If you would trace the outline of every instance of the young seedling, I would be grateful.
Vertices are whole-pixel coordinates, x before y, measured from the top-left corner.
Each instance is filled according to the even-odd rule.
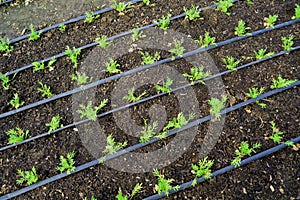
[[[280,131],[279,130],[276,126],[275,122],[273,121],[271,121],[271,126],[273,134],[268,138],[272,139],[274,143],[283,143],[282,140],[283,139],[283,135],[284,133]],[[284,143],[285,144],[289,146],[293,146],[294,144],[293,142],[289,141],[285,142]]]
[[[132,38],[133,42],[134,42],[142,38],[145,38],[147,36],[143,34],[143,31],[139,31],[139,29],[135,29],[131,30],[132,32]]]
[[[296,4],[295,5],[295,15],[291,18],[294,19],[299,19],[300,17],[300,5]]]
[[[211,170],[212,165],[213,167],[214,161],[212,160],[208,160],[208,157],[206,157],[201,160],[200,159],[198,165],[194,164],[192,164],[192,174],[195,174],[196,176],[193,181],[192,185],[195,186],[197,183],[197,178],[202,177],[202,175],[205,179],[209,179],[212,175]]]
[[[190,74],[185,73],[182,75],[190,80],[192,85],[193,85],[195,81],[199,81],[201,84],[205,85],[205,82],[200,79],[203,79],[211,75],[212,74],[208,71],[204,72],[204,67],[202,66],[198,67],[192,67],[190,70]]]
[[[71,62],[75,65],[72,67],[77,68],[78,64],[78,56],[80,55],[81,51],[81,49],[77,49],[74,47],[73,46],[73,50],[69,48],[71,47],[67,46],[65,52],[64,52],[68,57],[69,60],[71,60]]]
[[[249,92],[245,95],[251,98],[255,98],[262,94],[263,94],[263,93],[265,89],[264,87],[259,88],[255,88],[256,87],[252,88],[249,88]],[[266,104],[259,102],[259,100],[257,100],[256,103],[263,108],[266,108]]]
[[[177,186],[173,186],[171,185],[174,180],[175,179],[166,179],[165,180],[164,175],[160,174],[158,170],[156,169],[154,169],[153,174],[154,176],[158,177],[158,184],[156,184],[154,190],[158,192],[158,194],[162,193],[163,191],[168,197],[169,191],[170,190],[178,190],[179,188],[178,184]]]
[[[207,46],[215,44],[215,37],[211,37],[209,32],[206,32],[203,38],[203,36],[200,36],[199,40],[196,40],[196,42],[200,44],[201,47],[207,47]]]
[[[80,114],[80,118],[83,119],[85,117],[93,121],[96,121],[97,117],[97,112],[101,110],[101,109],[107,105],[108,99],[105,99],[100,102],[99,106],[93,106],[91,101],[88,102],[87,106],[83,105],[80,105],[80,108],[82,109],[78,109],[76,112]]]
[[[154,56],[149,56],[151,55],[147,52],[140,52],[142,51],[139,52],[142,57],[143,61],[142,60],[142,65],[152,64],[158,60],[159,60],[160,55],[159,54],[158,52],[155,52]]]
[[[144,128],[141,132],[141,136],[139,140],[139,142],[147,142],[151,139],[153,138],[156,133],[155,130],[156,130],[158,126],[158,122],[157,121],[153,122],[153,124],[152,125],[148,125],[146,120],[144,120],[145,127]]]
[[[184,53],[185,49],[182,45],[184,41],[183,39],[179,40],[174,39],[174,45],[176,47],[168,51],[171,53],[173,53],[175,56],[173,56],[172,55],[172,60],[175,60],[175,57],[176,56],[180,57],[182,57],[183,53]]]
[[[293,80],[290,80],[282,78],[281,75],[279,75],[277,81],[276,79],[272,79],[272,83],[273,82],[271,86],[269,87],[272,89],[277,89],[285,87],[291,84],[292,84],[297,81],[297,79]]]
[[[47,66],[49,69],[49,71],[53,71],[54,70],[54,66],[52,65],[58,60],[54,57],[48,62]]]
[[[127,146],[127,141],[121,142],[115,142],[115,140],[111,134],[109,136],[108,134],[107,140],[107,144],[104,150],[103,149],[103,154],[108,155],[113,154]]]
[[[14,96],[15,97],[11,100],[10,100],[8,104],[15,108],[16,109],[17,109],[22,106],[23,106],[25,102],[24,101],[20,102],[18,93],[15,93]]]
[[[113,73],[119,73],[120,71],[121,70],[117,69],[120,65],[115,61],[114,60],[110,58],[109,60],[110,61],[105,63],[106,66],[106,70],[102,70],[105,72],[110,73],[112,74]]]
[[[25,131],[18,127],[17,128],[8,130],[6,133],[9,137],[8,142],[8,144],[14,144],[22,141],[27,138],[28,134],[29,134],[29,130],[27,130]]]
[[[230,12],[228,12],[228,9],[234,5],[233,2],[233,0],[220,0],[217,2],[215,3],[218,4],[216,10],[221,11],[223,12],[229,16],[230,14]]]
[[[169,13],[168,12],[167,16],[163,16],[159,19],[155,21],[154,20],[154,24],[155,24],[161,28],[161,29],[166,30],[168,27],[170,23],[171,14]]]
[[[41,88],[37,88],[37,90],[41,92],[43,97],[45,97],[45,96],[49,98],[53,96],[54,96],[51,91],[51,89],[49,85],[48,87],[45,83],[44,85],[41,81],[37,82],[39,83],[40,86],[41,84]]]
[[[173,120],[168,123],[163,129],[163,131],[166,131],[174,129],[178,129],[182,127],[183,126],[184,126],[190,121],[195,118],[195,114],[193,113],[189,114],[188,118],[185,117],[181,111],[177,116],[178,117],[173,118]]]
[[[252,146],[252,148],[250,148],[248,142],[246,141],[242,141],[244,142],[241,142],[239,150],[237,150],[235,151],[236,157],[232,160],[231,164],[235,166],[236,167],[240,166],[241,162],[241,160],[244,156],[249,155],[253,152],[255,153],[255,149],[260,148],[261,146],[261,144],[257,143]]]
[[[155,3],[151,4],[150,1],[151,0],[143,0],[143,3],[148,6],[155,6]]]
[[[57,167],[57,170],[61,172],[61,173],[65,171],[66,171],[68,175],[69,174],[73,171],[75,170],[74,161],[75,152],[73,151],[67,154],[67,158],[63,157],[65,156],[60,156],[60,166]]]
[[[133,87],[132,89],[128,91],[128,95],[127,95],[122,98],[125,99],[129,101],[130,102],[136,102],[140,100],[145,94],[146,96],[146,92],[144,92],[138,96],[135,96],[134,94],[134,90],[135,90]]]
[[[269,15],[269,17],[265,17],[264,20],[265,21],[264,26],[267,28],[273,27],[271,28],[273,28],[276,21],[277,21],[278,15]]]
[[[38,72],[36,71],[44,70],[45,67],[44,62],[43,60],[40,64],[40,62],[34,62],[32,63],[33,67],[33,73]]]
[[[131,7],[131,3],[127,3],[123,2],[117,3],[116,0],[113,0],[114,4],[113,2],[112,8],[113,8],[120,13],[119,14],[119,15],[123,15],[127,12],[126,9],[129,9]]]
[[[245,24],[246,23],[242,20],[239,20],[238,23],[237,27],[235,29],[235,35],[241,36],[245,35],[247,30],[251,30],[251,29],[250,27],[246,27]]]
[[[18,175],[22,177],[16,181],[19,185],[24,183],[25,181],[28,187],[30,185],[37,182],[38,180],[38,175],[36,171],[35,166],[34,168],[33,166],[31,171],[23,171],[19,169],[18,170]]]
[[[237,65],[242,61],[240,60],[235,60],[235,58],[231,56],[226,56],[228,57],[222,58],[223,63],[226,65],[225,67],[230,70],[236,70]]]
[[[89,77],[84,73],[81,73],[77,71],[76,70],[75,74],[70,75],[70,77],[71,79],[76,81],[78,85],[83,85],[87,83]]]
[[[50,133],[55,130],[61,127],[63,127],[62,123],[61,125],[60,122],[61,119],[59,114],[57,115],[51,119],[51,122],[45,124],[48,128],[49,126],[49,130],[48,133]]]
[[[92,12],[86,12],[85,15],[86,15],[85,22],[90,23],[94,21],[96,19],[100,17],[100,15],[96,15]]]
[[[29,27],[29,28],[31,32],[29,36],[29,41],[34,41],[39,39],[42,32],[37,33],[34,29],[34,26],[31,24]]]
[[[13,51],[14,47],[12,46],[10,46],[10,40],[8,38],[4,38],[0,37],[0,52],[4,52],[4,53],[8,54]]]
[[[160,91],[160,92],[164,93],[167,92],[170,96],[171,90],[170,86],[171,86],[173,82],[173,80],[168,77],[167,78],[165,84],[163,86],[157,85],[155,85],[156,90]]]
[[[113,41],[108,42],[107,39],[108,38],[104,35],[100,36],[102,37],[95,38],[97,39],[95,40],[101,48],[105,48],[104,49],[108,47],[112,42]]]
[[[290,50],[291,50],[294,43],[293,41],[294,37],[292,34],[291,36],[287,37],[281,37],[282,43],[283,43],[282,46],[285,51]]]
[[[227,99],[226,95],[223,95],[221,100],[216,98],[211,98],[208,102],[208,104],[211,106],[210,110],[210,114],[214,116],[219,120],[221,116],[220,113],[221,110],[225,108],[225,106]]]
[[[254,53],[257,60],[263,59],[271,56],[275,54],[276,53],[272,52],[266,53],[267,49],[261,49],[257,51],[254,50]]]
[[[58,27],[59,31],[62,33],[64,33],[66,30],[66,25],[64,24],[60,24]]]
[[[186,9],[184,6],[184,11],[186,15],[186,19],[187,18],[191,21],[195,19],[201,18],[200,17],[200,11],[198,9],[199,7],[197,6],[196,8],[193,4],[192,7],[190,9]]]
[[[8,74],[9,73],[3,74],[0,72],[0,78],[2,82],[2,86],[4,90],[9,90],[10,82],[16,75],[16,73],[14,74],[12,79],[10,81]]]
[[[248,0],[245,2],[249,5],[253,4],[253,0]]]
[[[119,188],[118,195],[116,196],[117,200],[130,200],[137,194],[141,191],[143,187],[142,188],[142,183],[137,183],[132,191],[130,195],[123,195],[122,192],[121,188]]]

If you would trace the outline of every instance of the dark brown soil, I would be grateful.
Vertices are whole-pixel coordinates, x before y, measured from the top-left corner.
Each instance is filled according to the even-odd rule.
[[[25,40],[14,44],[14,51],[9,55],[0,56],[0,71],[4,73],[14,70],[38,60],[53,56],[64,51],[66,46],[77,47],[93,42],[100,35],[112,36],[137,27],[148,24],[169,12],[174,16],[183,12],[183,7],[189,8],[192,4],[202,6],[212,5],[213,1],[178,0],[174,1],[152,1],[156,6],[148,7],[139,2],[125,16],[121,16],[115,11],[105,13],[92,23],[82,21],[68,25],[65,34],[55,30],[44,33],[38,41],[32,42]],[[218,176],[196,186],[169,196],[164,199],[300,199],[300,186],[299,153],[296,148],[289,147],[279,152],[222,175]],[[221,134],[213,148],[206,155],[214,160],[213,171],[229,165],[242,141],[248,141],[251,145],[258,142],[262,144],[259,152],[277,145],[267,138],[273,133],[269,122],[274,121],[279,130],[284,132],[284,141],[298,137],[300,125],[299,87],[295,87],[261,101],[267,104],[265,110],[256,104],[244,107],[228,114],[222,118],[225,122]],[[78,166],[97,158],[84,145],[84,137],[73,127],[64,130],[16,147],[0,152],[0,196],[26,187],[16,184],[18,169],[28,170],[35,166],[39,175],[39,180],[43,180],[58,174],[59,157],[72,151],[76,152],[74,165]],[[106,165],[97,165],[41,187],[19,196],[15,199],[81,199],[93,196],[99,199],[114,199],[120,187],[123,193],[130,192],[136,183],[142,183],[144,188],[134,199],[140,199],[154,194],[154,187],[158,180],[150,173],[129,173],[111,168]],[[293,15],[295,2],[289,1],[255,0],[253,5],[249,5],[244,1],[239,1],[230,9],[231,15],[227,16],[223,13],[210,9],[203,11],[202,15],[203,19],[189,22],[181,18],[171,22],[169,29],[188,35],[191,39],[196,40],[207,31],[219,42],[234,37],[234,29],[239,19],[243,19],[253,32],[264,28],[264,18],[270,14],[279,16],[277,23],[289,21]],[[250,87],[265,87],[268,92],[273,79],[280,75],[287,79],[300,79],[300,63],[299,50],[223,76],[224,91],[228,97],[227,107],[247,100],[246,94]],[[57,60],[54,70],[47,69],[34,73],[30,69],[19,72],[11,82],[8,92],[0,88],[0,113],[5,113],[13,109],[8,103],[15,93],[19,94],[21,100],[27,105],[44,99],[37,90],[39,80],[51,87],[53,94],[59,94],[74,89],[77,85],[70,77],[76,70],[65,57]],[[57,113],[61,116],[62,124],[67,125],[74,122],[73,110],[74,96],[68,96],[1,119],[0,147],[6,146],[8,141],[7,130],[17,127],[30,131],[29,138],[48,131],[46,125]],[[300,46],[300,24],[293,25],[213,49],[207,52],[216,64],[218,72],[226,70],[222,60],[226,55],[241,59],[243,64],[254,60],[253,50],[265,48],[269,51],[278,52],[282,51],[281,36],[295,35],[294,46]],[[204,139],[210,124],[206,122],[197,126],[197,134],[184,154],[159,171],[169,178],[173,178],[176,185],[192,180],[194,176],[191,172],[191,163],[198,163],[201,149],[205,148]],[[180,103],[175,94],[170,94],[134,106],[129,109],[133,122],[142,127],[143,119],[152,120],[165,115],[166,122],[176,117],[180,111]],[[138,138],[128,134],[117,125],[114,115],[110,114],[97,120],[104,129],[105,135],[112,134],[119,141],[128,140],[128,146],[138,143]],[[97,103],[104,99],[109,98],[109,105],[100,112],[108,111],[114,107],[110,98],[119,81],[111,81],[96,87],[82,92],[88,100],[93,100]],[[191,89],[195,94],[200,112],[196,113],[198,118],[209,115],[208,100],[213,96],[205,85],[194,85]],[[137,68],[142,60],[138,49],[129,52],[125,48],[126,53],[116,59],[122,72]],[[185,58],[168,63],[168,66],[182,73],[188,73],[191,65]],[[136,89],[135,95],[147,92],[144,98],[157,94],[153,86],[161,82],[144,85]],[[135,152],[150,152],[161,148],[171,142],[170,138],[137,150]],[[79,66],[84,65],[86,60],[98,46],[82,51],[79,57]],[[141,49],[151,53],[160,52],[160,60],[171,57],[171,53],[162,49]],[[153,113],[150,108],[154,105],[164,106],[165,113]],[[75,127],[79,129],[94,125],[91,123]],[[147,77],[136,82],[144,83]],[[1,7],[6,12],[11,8]],[[93,141],[89,144],[97,145],[97,141]],[[102,78],[110,76],[102,73]],[[97,72],[97,68],[89,73]],[[163,121],[158,126],[164,126]],[[90,132],[86,134],[98,134]],[[126,172],[126,166],[122,169]]]

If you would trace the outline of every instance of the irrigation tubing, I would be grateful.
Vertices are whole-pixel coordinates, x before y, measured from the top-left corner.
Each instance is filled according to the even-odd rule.
[[[174,59],[172,58],[167,58],[156,62],[152,64],[140,66],[138,67],[122,73],[121,74],[117,74],[104,79],[99,80],[95,82],[82,86],[54,96],[49,98],[45,99],[39,101],[22,107],[5,113],[0,114],[0,119],[35,107],[44,104],[70,95],[75,94],[84,90],[92,88],[108,82],[113,81],[118,79],[144,70],[149,69],[162,64],[174,61]],[[199,48],[183,54],[180,58],[180,56],[175,56],[175,60],[188,57],[198,53],[204,52],[209,50],[229,44],[233,42],[236,42],[246,38],[254,36],[273,30],[294,24],[298,22],[300,22],[300,19],[295,19],[297,20],[293,20],[286,22],[277,25],[272,28],[267,28],[256,31],[244,36],[241,36],[229,39],[207,47],[203,48]]]
[[[119,151],[113,154],[91,161],[79,166],[77,166],[75,170],[69,174],[65,172],[46,179],[34,184],[13,192],[4,195],[0,197],[0,200],[9,199],[20,195],[30,191],[47,184],[58,180],[83,170],[89,168],[98,164],[100,159],[104,159],[104,162],[110,160],[114,159],[127,153],[131,152],[148,145],[156,142],[161,139],[156,138],[144,143],[139,143]],[[246,101],[225,109],[220,112],[221,115],[224,115],[228,113],[250,104],[262,99],[266,98],[289,89],[300,85],[300,80],[288,86],[283,88],[272,90],[261,95],[256,98],[250,99]],[[189,123],[181,128],[170,131],[165,137],[169,137],[178,133],[182,131],[210,120],[214,117],[211,115],[207,116],[199,119]]]
[[[4,0],[6,1],[1,1],[0,4],[0,6],[7,4],[12,2],[12,0]]]
[[[281,150],[287,147],[287,145],[285,144],[281,144],[274,147],[268,149],[262,152],[256,154],[241,161],[241,163],[239,167],[241,167],[252,162],[265,157],[276,152]],[[215,177],[235,169],[238,168],[233,165],[230,165],[213,172],[211,177]],[[192,187],[193,180],[189,181],[180,185],[179,186],[178,190],[169,190],[168,192],[169,194],[173,194],[186,189],[190,187]],[[156,194],[143,199],[144,200],[154,200],[159,199],[166,196],[166,195],[164,192],[160,194]],[[199,179],[198,177],[196,183],[198,184],[208,180],[203,177],[200,177]],[[295,143],[296,143],[300,142],[300,136],[297,137],[288,141]]]
[[[0,152],[18,146],[22,144],[28,143],[37,139],[39,139],[61,131],[66,129],[74,127],[90,121],[89,119],[86,119],[61,127],[49,133],[47,132],[38,135],[24,140],[20,142],[2,147],[0,147]],[[236,70],[227,70],[210,76],[203,79],[200,80],[202,81],[207,81],[217,77],[222,76],[229,73],[249,67],[254,65],[271,59],[279,56],[284,55],[290,52],[300,49],[300,45],[289,50],[284,51],[277,53],[272,56],[262,59],[256,60],[252,62],[242,65],[236,68]],[[136,102],[133,102],[117,108],[115,108],[106,112],[97,115],[97,119],[113,113],[116,112],[123,110],[147,101],[160,97],[168,94],[168,92],[164,92],[148,97],[144,98]],[[176,88],[171,89],[172,94],[173,93],[182,89],[196,85],[201,83],[200,81],[196,81],[192,84],[186,84]]]

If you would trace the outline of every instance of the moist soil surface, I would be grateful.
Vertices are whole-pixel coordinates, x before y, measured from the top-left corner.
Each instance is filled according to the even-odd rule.
[[[260,143],[261,147],[255,151],[260,152],[277,145],[269,138],[272,134],[271,121],[275,122],[278,129],[284,133],[283,142],[299,136],[300,121],[299,87],[295,87],[259,101],[266,104],[266,109],[255,103],[240,108],[221,117],[220,121],[205,122],[171,137],[154,143],[134,151],[142,156],[146,163],[138,159],[122,156],[107,162],[86,169],[40,187],[19,196],[14,199],[79,199],[95,197],[99,199],[115,199],[119,189],[129,194],[137,183],[143,183],[143,190],[132,199],[141,199],[154,194],[157,178],[148,169],[143,172],[142,167],[155,166],[165,177],[174,179],[173,186],[195,179],[190,167],[205,156],[215,161],[211,171],[230,165],[242,141],[248,141],[251,146],[256,143]],[[18,169],[30,170],[34,165],[41,181],[59,174],[58,168],[60,156],[75,151],[75,167],[103,156],[100,150],[106,146],[105,138],[100,136],[100,132],[106,135],[112,134],[116,141],[121,142],[127,141],[129,146],[138,144],[140,133],[134,131],[141,130],[145,120],[150,124],[158,120],[157,132],[161,131],[164,126],[181,112],[187,115],[194,109],[197,120],[210,114],[208,102],[212,97],[220,98],[223,93],[227,95],[227,108],[250,99],[246,95],[249,88],[264,87],[266,92],[271,90],[272,79],[276,79],[280,75],[286,79],[300,79],[300,62],[299,51],[294,51],[222,76],[217,80],[206,81],[206,85],[197,84],[185,89],[158,97],[123,110],[108,114],[96,120],[62,130],[0,152],[0,196],[27,187],[16,183]],[[257,0],[251,5],[239,0],[230,10],[230,16],[210,8],[201,12],[201,19],[192,21],[182,18],[173,20],[165,33],[157,27],[151,28],[153,32],[142,31],[147,37],[131,43],[131,36],[117,39],[106,50],[96,46],[82,50],[79,56],[77,69],[66,57],[58,58],[52,67],[34,73],[32,68],[18,72],[10,83],[9,90],[0,89],[0,113],[12,112],[13,108],[8,103],[17,92],[25,106],[45,99],[38,90],[40,81],[50,87],[53,94],[57,95],[80,87],[70,76],[77,71],[86,72],[91,82],[113,76],[103,72],[105,62],[112,58],[117,62],[122,73],[140,67],[142,60],[139,51],[146,51],[153,55],[159,51],[159,61],[173,56],[167,49],[172,47],[173,37],[184,35],[185,40],[183,45],[187,51],[199,48],[199,44],[190,45],[189,41],[197,40],[207,32],[219,42],[236,37],[234,30],[239,20],[243,19],[252,32],[264,28],[264,18],[270,15],[278,15],[276,25],[292,19],[296,1],[283,1]],[[49,131],[46,125],[58,113],[61,117],[61,123],[66,126],[80,120],[77,110],[79,104],[85,104],[90,100],[97,106],[103,99],[108,99],[108,104],[98,112],[103,113],[122,105],[129,104],[122,98],[132,86],[136,86],[134,93],[137,97],[145,91],[144,98],[158,94],[154,86],[165,82],[166,78],[189,72],[192,66],[202,64],[211,74],[227,70],[221,59],[229,55],[241,60],[239,66],[255,60],[254,50],[265,49],[269,52],[282,52],[281,37],[294,35],[294,46],[300,45],[300,24],[296,24],[278,29],[212,49],[190,59],[184,58],[169,62],[152,70],[145,70],[127,80],[111,80],[95,87],[42,104],[1,118],[0,148],[8,145],[7,131],[17,127],[30,131],[28,139]],[[0,58],[0,70],[3,74],[63,52],[67,47],[78,47],[94,42],[96,38],[102,35],[109,37],[150,23],[169,13],[175,16],[183,12],[184,7],[188,8],[194,5],[201,7],[212,5],[214,1],[167,1],[151,1],[152,6],[147,6],[142,3],[134,4],[128,12],[121,16],[116,10],[105,13],[91,23],[81,21],[67,25],[66,32],[62,33],[57,29],[43,33],[38,41],[23,40],[14,44],[14,51],[7,55],[3,53]],[[193,187],[164,198],[169,199],[300,199],[299,143],[287,148],[229,172],[210,179]],[[174,79],[171,89],[188,81],[182,78]],[[149,160],[146,153],[156,152],[160,160]],[[11,9],[22,9],[22,4],[20,8],[1,6],[1,12],[7,12]],[[188,144],[185,149],[174,148],[181,143]],[[161,154],[159,149],[170,148],[166,154]],[[137,159],[134,163],[125,163],[127,159]],[[155,37],[155,33],[160,33],[159,38]],[[190,134],[195,133],[189,142]]]

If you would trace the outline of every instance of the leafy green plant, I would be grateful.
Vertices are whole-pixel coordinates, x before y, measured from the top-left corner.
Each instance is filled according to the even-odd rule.
[[[62,33],[64,33],[66,30],[66,25],[64,24],[60,24],[58,27],[59,31]]]
[[[128,91],[128,95],[124,96],[123,99],[125,99],[129,101],[130,102],[136,102],[140,100],[146,93],[147,92],[144,92],[138,96],[135,96],[134,94],[134,90],[135,90],[133,87],[132,89]]]
[[[247,95],[246,96],[250,97],[251,98],[256,98],[260,95],[263,94],[263,93],[265,89],[264,87],[259,88],[255,88],[256,87],[252,88],[249,88],[249,92],[245,94]],[[257,100],[256,103],[263,108],[266,108],[266,104],[259,102],[259,100]]]
[[[201,47],[207,47],[207,46],[215,44],[215,37],[211,37],[209,32],[206,32],[203,38],[203,36],[200,36],[199,40],[196,40],[196,42],[200,44]]]
[[[91,120],[94,121],[96,121],[97,117],[97,112],[101,110],[101,109],[107,105],[108,99],[105,99],[100,102],[99,106],[95,106],[93,107],[92,103],[90,100],[87,104],[87,106],[84,105],[80,105],[80,108],[82,109],[78,109],[76,112],[80,114],[80,118],[82,119],[82,118],[86,117]]]
[[[44,61],[40,62],[42,63],[38,62],[34,62],[32,63],[33,67],[33,73],[38,72],[36,71],[44,70],[45,66],[44,65]]]
[[[10,46],[10,40],[8,38],[4,38],[0,37],[0,52],[4,52],[8,54],[13,51],[14,47],[12,46]]]
[[[245,2],[249,5],[253,4],[253,0],[248,0]]]
[[[158,52],[154,52],[156,53],[152,56],[150,56],[149,52],[143,52],[141,51],[139,52],[142,57],[143,61],[142,60],[142,65],[152,64],[158,60],[159,60],[160,55],[159,54]]]
[[[116,196],[117,200],[130,200],[137,194],[141,191],[143,187],[142,188],[142,183],[137,183],[133,189],[130,195],[129,196],[127,195],[123,195],[122,192],[121,188],[119,188],[118,195]]]
[[[24,183],[25,181],[28,187],[30,185],[37,182],[38,180],[38,175],[36,171],[35,166],[34,168],[33,166],[31,171],[23,171],[19,169],[18,170],[18,175],[22,177],[16,181],[19,185]]]
[[[181,111],[177,116],[178,117],[173,118],[173,120],[168,122],[168,123],[163,129],[163,131],[165,131],[174,129],[178,129],[182,127],[183,126],[184,126],[190,121],[195,118],[195,114],[193,113],[189,114],[188,118],[185,117]]]
[[[109,60],[110,61],[105,63],[106,67],[106,70],[102,70],[105,72],[110,73],[119,73],[120,71],[121,70],[117,69],[120,65],[115,61],[114,60],[110,58]]]
[[[254,53],[257,60],[263,59],[271,56],[275,54],[276,53],[272,52],[266,53],[267,49],[261,49],[257,51],[254,50]]]
[[[200,11],[198,9],[199,7],[197,6],[196,8],[193,4],[192,7],[189,9],[188,9],[184,7],[184,11],[186,15],[186,19],[187,18],[190,20],[192,20],[200,18]]]
[[[275,22],[277,21],[278,15],[269,15],[269,16],[264,18],[264,22],[265,20],[264,26],[267,28],[274,27]]]
[[[68,153],[66,159],[64,156],[60,156],[60,166],[57,167],[57,170],[61,172],[61,173],[65,171],[66,171],[68,175],[69,174],[73,171],[74,171],[76,167],[74,165],[75,162],[74,161],[75,152],[73,151]]]
[[[109,41],[108,43],[107,38],[105,35],[100,36],[102,37],[97,37],[95,41],[96,41],[101,48],[107,48],[112,42],[113,41]]]
[[[100,17],[100,15],[95,15],[94,12],[86,12],[85,15],[86,15],[85,22],[90,23],[94,21],[96,19]]]
[[[235,58],[231,56],[226,56],[228,57],[222,58],[223,63],[225,64],[227,69],[232,70],[236,70],[237,65],[242,61],[240,60],[235,60]]]
[[[277,89],[285,87],[291,84],[292,84],[297,81],[297,79],[293,80],[290,80],[282,78],[281,75],[279,75],[277,81],[276,79],[272,79],[272,83],[273,82],[271,86],[269,87],[272,89]]]
[[[63,127],[62,123],[61,125],[60,122],[61,119],[59,114],[57,115],[56,116],[52,118],[50,122],[45,124],[48,128],[49,126],[49,130],[48,133],[50,133],[55,130],[61,127]]]
[[[154,21],[154,25],[155,24],[161,28],[161,29],[166,30],[168,27],[170,23],[171,14],[169,13],[168,12],[167,16],[163,16],[159,19]]]
[[[233,2],[233,0],[220,0],[217,2],[215,3],[218,4],[216,10],[221,11],[228,15],[230,15],[230,12],[228,12],[228,9],[234,5]]]
[[[178,190],[179,188],[178,184],[177,186],[173,186],[171,185],[174,180],[175,179],[166,179],[165,180],[164,175],[160,174],[158,170],[156,169],[154,169],[153,174],[154,176],[158,177],[158,184],[156,184],[154,189],[156,189],[154,190],[158,192],[158,194],[159,194],[163,192],[168,196],[169,192],[169,190]]]
[[[41,81],[37,82],[39,83],[40,86],[41,84],[41,88],[37,88],[37,90],[41,92],[43,97],[45,97],[45,96],[49,98],[53,96],[54,96],[51,91],[51,89],[49,85],[48,87],[45,83],[44,85]]]
[[[113,0],[114,4],[113,2],[112,8],[113,8],[118,11],[120,15],[124,15],[127,11],[125,10],[128,9],[131,7],[131,3],[120,2],[118,3],[117,4],[116,0]]]
[[[183,39],[179,40],[174,39],[174,46],[176,47],[170,50],[169,51],[169,52],[174,54],[176,56],[182,57],[183,53],[184,53],[185,49],[182,45],[184,41]],[[172,57],[173,61],[175,58],[173,55]]]
[[[84,73],[81,73],[77,71],[76,70],[75,74],[70,75],[70,77],[71,79],[76,81],[78,85],[82,85],[87,83],[89,77]]]
[[[231,162],[231,164],[235,166],[235,167],[240,166],[241,162],[241,160],[244,156],[249,155],[253,152],[255,153],[255,149],[262,147],[260,146],[262,145],[258,143],[254,144],[251,148],[249,145],[247,141],[243,141],[243,143],[242,141],[239,148],[240,149],[235,151],[236,156]]]
[[[212,176],[211,169],[212,165],[213,167],[214,161],[212,160],[208,160],[208,157],[206,157],[201,160],[200,159],[198,165],[194,164],[192,164],[192,174],[195,174],[196,176],[193,181],[192,185],[195,186],[197,182],[197,178],[201,177],[202,176],[206,179],[210,178]]]
[[[104,154],[106,155],[113,154],[127,146],[127,141],[121,142],[115,142],[115,140],[111,134],[109,136],[108,134],[107,140],[107,144],[104,150],[103,151]]]
[[[295,5],[295,15],[291,18],[294,19],[299,19],[300,17],[300,5],[296,4]]]
[[[212,74],[208,71],[204,72],[204,67],[202,66],[198,67],[192,67],[190,70],[190,74],[184,73],[183,76],[187,78],[191,81],[191,84],[194,84],[195,81],[199,81],[201,84],[205,85],[205,82],[200,79],[202,79],[207,77],[211,75]]]
[[[151,5],[150,0],[143,0],[143,3],[148,6],[155,6],[155,3],[152,3]]]
[[[142,38],[145,38],[147,36],[143,34],[143,31],[139,31],[139,29],[133,29],[131,30],[132,34],[132,38],[133,42],[134,42]]]
[[[165,81],[164,85],[160,86],[162,85],[155,85],[156,90],[157,90],[163,93],[166,92],[169,94],[171,93],[171,89],[170,86],[172,85],[173,81],[173,80],[168,77],[167,76],[166,83]]]
[[[34,41],[39,39],[41,34],[43,33],[41,32],[37,33],[34,29],[34,26],[31,24],[29,27],[29,28],[31,32],[29,36],[29,41]]]
[[[0,78],[2,82],[2,86],[4,90],[8,90],[10,85],[10,81],[11,81],[8,75],[8,73],[4,74],[3,75],[0,71]],[[14,79],[14,78],[16,75],[16,73],[15,73],[12,79]]]
[[[223,95],[221,100],[217,98],[211,98],[208,102],[208,103],[211,107],[210,110],[210,114],[216,117],[216,119],[220,119],[221,115],[220,116],[220,111],[225,108],[225,106],[227,99],[226,95]]]
[[[292,49],[292,47],[294,43],[293,41],[294,37],[295,36],[291,35],[288,37],[281,37],[282,43],[283,43],[282,46],[285,51]]]
[[[274,143],[283,143],[289,146],[293,146],[294,144],[294,143],[290,141],[284,142],[282,142],[283,136],[285,135],[283,135],[284,133],[280,131],[279,130],[276,126],[275,122],[273,121],[271,121],[272,135],[268,138],[272,139]]]
[[[246,27],[245,24],[246,23],[242,20],[239,20],[238,23],[237,27],[235,29],[235,35],[241,36],[245,35],[247,30],[251,30],[251,29],[250,27]]]
[[[155,130],[156,130],[158,126],[158,122],[157,121],[153,122],[153,124],[152,125],[148,125],[146,120],[144,120],[144,123],[145,125],[142,131],[141,132],[141,136],[139,140],[141,142],[147,142],[154,137],[155,133],[156,135]]]
[[[28,134],[29,134],[29,130],[27,130],[25,131],[18,127],[17,128],[8,130],[6,133],[9,137],[8,142],[8,144],[14,144],[22,141],[27,138]]]
[[[25,102],[24,101],[20,102],[18,93],[15,93],[14,96],[14,98],[8,102],[8,104],[15,108],[16,109],[17,109],[22,106],[23,106]]]
[[[80,55],[81,51],[81,49],[77,49],[74,47],[73,46],[73,50],[68,46],[67,45],[65,52],[64,52],[68,57],[69,60],[71,60],[71,62],[75,65],[72,67],[76,68],[78,65],[78,56]]]

